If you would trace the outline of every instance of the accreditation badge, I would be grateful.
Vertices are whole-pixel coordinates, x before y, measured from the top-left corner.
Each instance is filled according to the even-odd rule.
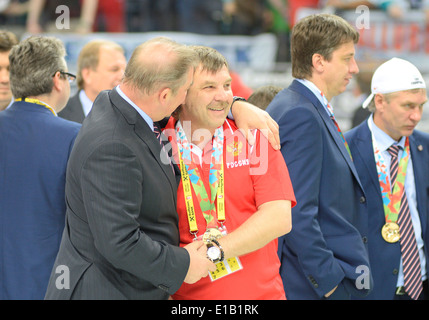
[[[393,222],[388,222],[383,226],[381,230],[381,234],[384,240],[389,243],[395,243],[399,241],[400,239],[399,225],[397,223]]]
[[[213,272],[209,272],[209,276],[212,282],[213,281],[214,281],[229,275],[233,273],[242,269],[243,268],[240,261],[238,257],[233,257],[235,258],[230,258],[216,263],[216,270]]]

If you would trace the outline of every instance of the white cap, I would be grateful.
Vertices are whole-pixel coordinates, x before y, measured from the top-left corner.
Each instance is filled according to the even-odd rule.
[[[413,89],[426,88],[425,82],[419,70],[411,63],[405,60],[395,57],[381,64],[374,72],[371,83],[371,93],[367,99],[363,102],[362,107],[366,109],[376,94],[380,93],[383,94]]]

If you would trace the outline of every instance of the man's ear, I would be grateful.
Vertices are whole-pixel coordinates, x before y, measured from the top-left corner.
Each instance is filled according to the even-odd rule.
[[[384,106],[383,102],[385,101],[385,97],[381,94],[375,94],[374,98],[374,102],[376,109],[380,111],[381,110],[385,107]]]
[[[164,104],[168,102],[172,95],[172,91],[171,88],[165,87],[161,89],[160,88],[158,95],[159,102],[162,104]]]
[[[314,53],[312,57],[312,63],[313,67],[318,73],[322,73],[324,71],[325,61],[324,57],[320,54],[318,53]]]
[[[91,69],[89,68],[83,68],[81,71],[81,75],[84,82],[85,83],[89,83],[91,79],[89,76],[91,72]]]
[[[54,76],[53,77],[53,89],[58,90],[56,91],[61,91],[62,89],[61,81],[63,81],[65,80],[61,78],[61,76],[60,72],[56,72]]]

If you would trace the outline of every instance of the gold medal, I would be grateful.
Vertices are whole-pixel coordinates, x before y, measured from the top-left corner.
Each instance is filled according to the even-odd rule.
[[[400,237],[399,227],[397,223],[393,222],[389,222],[384,225],[381,230],[381,233],[384,240],[389,243],[394,243],[399,241]]]
[[[216,240],[222,237],[222,234],[220,230],[216,228],[210,228],[206,230],[206,231],[203,235],[203,236],[202,240],[205,242],[211,242],[211,240]]]

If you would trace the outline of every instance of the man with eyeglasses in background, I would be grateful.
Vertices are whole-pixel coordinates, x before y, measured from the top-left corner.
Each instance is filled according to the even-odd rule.
[[[9,57],[11,90],[15,100],[11,106],[0,114],[0,300],[44,299],[49,278],[58,250],[65,222],[65,179],[67,162],[76,137],[81,125],[58,117],[57,113],[66,105],[70,94],[70,82],[76,77],[67,71],[67,65],[65,59],[66,52],[62,42],[56,38],[36,36],[25,39],[12,48]]]

